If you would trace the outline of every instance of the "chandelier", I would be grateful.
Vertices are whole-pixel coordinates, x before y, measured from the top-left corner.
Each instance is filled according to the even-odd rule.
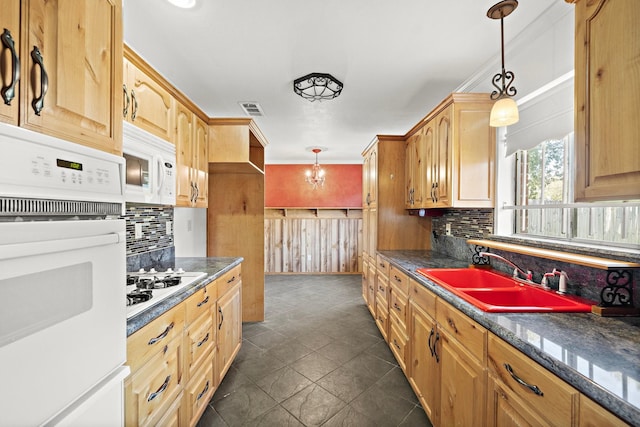
[[[501,72],[496,74],[492,79],[492,84],[496,89],[491,94],[491,99],[496,101],[493,106],[490,115],[490,126],[494,127],[507,126],[518,122],[519,118],[519,114],[516,102],[511,97],[517,94],[516,88],[511,86],[515,77],[513,71],[505,71],[504,58],[504,35],[503,18],[509,15],[515,10],[518,5],[518,0],[503,0],[490,8],[487,13],[487,16],[492,19],[500,19],[501,27],[501,57],[502,67]]]
[[[305,174],[305,180],[315,189],[318,187],[323,187],[325,179],[325,172],[320,166],[318,162],[318,154],[323,150],[319,148],[312,148],[311,150],[315,155],[315,162],[312,167],[311,170],[307,170]]]
[[[327,100],[335,98],[340,95],[343,88],[343,84],[330,74],[318,73],[312,73],[294,80],[293,86],[294,92],[303,98],[313,102],[317,100]]]

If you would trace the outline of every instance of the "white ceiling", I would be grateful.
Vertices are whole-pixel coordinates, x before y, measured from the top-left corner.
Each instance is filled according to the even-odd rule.
[[[263,108],[264,116],[254,118],[269,142],[265,156],[267,164],[312,162],[314,157],[306,147],[321,146],[329,149],[319,155],[319,163],[361,163],[360,154],[376,134],[404,134],[446,96],[489,62],[500,63],[500,22],[486,17],[487,10],[498,0],[326,0],[319,2],[304,0],[198,0],[195,9],[182,10],[162,0],[124,0],[124,38],[126,43],[211,117],[244,117],[240,102],[256,102]],[[342,95],[330,101],[308,102],[292,91],[293,80],[312,72],[330,73],[344,84]],[[521,0],[518,8],[504,20],[506,44],[533,21],[556,0]]]

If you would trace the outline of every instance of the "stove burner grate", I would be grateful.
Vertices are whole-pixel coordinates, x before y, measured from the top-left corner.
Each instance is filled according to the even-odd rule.
[[[142,289],[136,289],[126,295],[127,301],[127,306],[129,306],[148,301],[152,298],[152,290]]]

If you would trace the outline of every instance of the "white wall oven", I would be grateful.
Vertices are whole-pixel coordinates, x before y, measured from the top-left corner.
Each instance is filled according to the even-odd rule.
[[[123,122],[123,150],[126,163],[126,188],[125,197],[127,202],[162,205],[176,205],[176,151],[174,145],[136,127],[128,122]]]
[[[0,404],[0,426],[70,425],[83,426],[117,426],[123,424],[123,380],[130,370],[124,364],[126,357],[126,317],[124,280],[126,276],[125,225],[121,217],[124,201],[124,160],[120,157],[8,125],[0,124],[0,263]]]

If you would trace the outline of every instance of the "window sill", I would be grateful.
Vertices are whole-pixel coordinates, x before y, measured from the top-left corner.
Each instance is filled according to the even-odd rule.
[[[618,248],[610,248],[602,246],[579,245],[566,242],[560,242],[540,239],[491,235],[487,240],[467,240],[469,244],[477,245],[501,250],[581,265],[600,269],[611,270],[629,268],[640,268],[640,251],[625,250]]]

